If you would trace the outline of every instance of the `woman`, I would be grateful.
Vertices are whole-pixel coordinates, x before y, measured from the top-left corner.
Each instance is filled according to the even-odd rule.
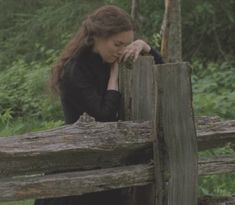
[[[105,122],[118,120],[118,112],[120,104],[120,99],[121,95],[118,89],[118,75],[119,63],[131,57],[134,62],[141,53],[149,53],[153,55],[156,63],[163,63],[160,55],[155,51],[145,42],[141,40],[137,40],[133,42],[134,34],[134,28],[133,23],[129,15],[121,9],[115,6],[103,6],[90,15],[84,20],[78,33],[72,39],[65,48],[58,62],[53,68],[51,82],[54,89],[59,95],[61,99],[66,124],[70,124],[76,122],[85,111],[97,121]],[[127,198],[122,194],[127,192],[120,190],[112,190],[103,192],[87,194],[80,196],[74,196],[49,199],[36,200],[35,205],[69,205],[73,204],[80,205],[121,205],[127,203]]]

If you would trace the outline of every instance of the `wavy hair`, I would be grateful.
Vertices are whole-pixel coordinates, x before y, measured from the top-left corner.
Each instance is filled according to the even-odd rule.
[[[81,53],[84,49],[88,48],[92,48],[94,44],[94,37],[108,38],[118,33],[128,31],[135,30],[133,21],[129,14],[122,9],[116,6],[111,5],[107,5],[99,8],[85,18],[82,23],[78,32],[71,39],[67,44],[63,50],[56,63],[52,68],[49,83],[51,90],[56,94],[60,94],[59,86],[60,80],[63,76],[64,66],[76,53]]]

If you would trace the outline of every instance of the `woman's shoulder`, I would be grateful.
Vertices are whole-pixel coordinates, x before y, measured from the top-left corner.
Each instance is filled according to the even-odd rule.
[[[79,74],[81,73],[86,74],[88,74],[90,69],[89,70],[89,65],[88,61],[80,56],[76,55],[75,55],[67,61],[64,65],[64,75],[68,77],[74,77]]]
[[[86,61],[82,60],[79,59],[81,58],[73,57],[64,65],[64,70],[63,75],[61,81],[61,86],[64,87],[81,87],[85,84],[90,83],[92,83],[93,79],[93,74],[88,63]]]

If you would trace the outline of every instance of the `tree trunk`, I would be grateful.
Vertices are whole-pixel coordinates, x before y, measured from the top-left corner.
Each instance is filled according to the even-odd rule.
[[[166,63],[170,63],[181,62],[182,60],[182,45],[181,22],[181,13],[180,0],[165,0],[165,12],[161,30],[162,35],[161,52],[163,58]]]

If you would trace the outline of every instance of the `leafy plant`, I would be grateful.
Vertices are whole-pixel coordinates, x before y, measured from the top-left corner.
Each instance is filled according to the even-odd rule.
[[[193,74],[192,79],[194,99],[194,105],[195,111],[197,115],[218,115],[224,118],[235,118],[235,68],[233,64],[228,62],[218,63],[209,63],[205,64],[199,61],[195,61],[192,65],[193,69]]]
[[[13,62],[11,66],[7,69],[3,71],[0,77],[0,112],[2,121],[6,121],[8,115],[8,122],[14,118],[21,117],[28,117],[36,119],[49,120],[61,119],[62,112],[58,110],[60,105],[58,99],[53,99],[49,97],[48,88],[47,84],[51,62],[55,61],[55,57],[57,54],[57,52],[52,50],[45,50],[44,47],[40,47],[40,52],[44,54],[48,58],[43,62],[39,63],[33,61],[29,63],[22,59],[19,59]]]

